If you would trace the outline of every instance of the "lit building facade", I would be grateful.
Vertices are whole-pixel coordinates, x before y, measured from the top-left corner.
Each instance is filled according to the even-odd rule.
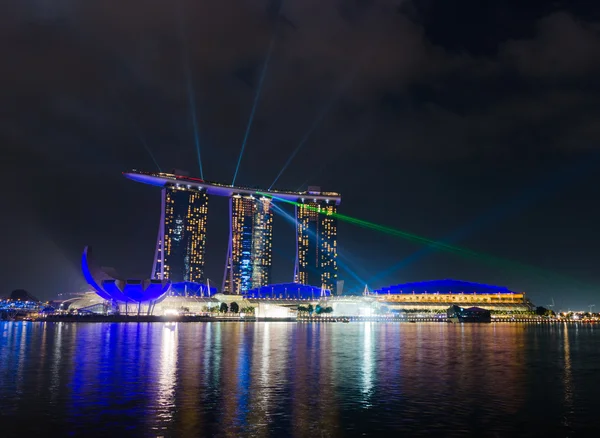
[[[208,195],[230,198],[230,233],[222,292],[230,294],[242,294],[251,289],[270,284],[272,257],[272,201],[299,203],[296,209],[297,230],[296,241],[296,260],[294,276],[295,283],[325,288],[335,293],[337,281],[337,222],[335,215],[342,198],[338,192],[321,192],[319,187],[309,187],[307,191],[265,190],[219,183],[189,176],[184,172],[175,170],[170,173],[133,170],[123,173],[125,177],[137,182],[162,188],[162,211],[152,274],[153,279],[169,279],[175,282],[204,282],[205,275],[204,270]]]
[[[317,300],[329,297],[331,296],[331,292],[326,289],[313,286],[296,283],[287,283],[283,284],[275,284],[254,288],[245,292],[245,299],[270,299],[275,300],[279,299],[306,300]]]
[[[188,282],[203,283],[204,277],[207,214],[208,210],[208,196],[205,189],[190,188],[182,185],[171,185],[162,189],[162,198],[161,219],[153,268],[153,278],[160,279],[168,279],[174,282]]]
[[[258,196],[234,194],[230,199],[230,237],[223,286],[223,292],[227,294],[243,294],[250,289],[264,286],[270,283],[272,259],[272,213],[271,208],[272,198]]]
[[[530,310],[534,307],[526,297],[524,292],[518,292],[512,291],[505,287],[450,279],[399,284],[385,287],[374,291],[370,294],[378,301],[386,304],[393,308],[414,309],[445,308],[450,305],[475,306],[481,307],[491,310]]]
[[[337,220],[335,216],[337,208],[335,203],[324,200],[306,199],[302,198],[296,208],[297,232],[297,254],[295,272],[295,281],[300,284],[322,286],[331,291],[335,291],[337,280]]]

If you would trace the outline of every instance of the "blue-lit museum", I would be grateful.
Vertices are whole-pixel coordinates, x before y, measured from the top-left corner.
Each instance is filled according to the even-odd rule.
[[[91,248],[86,246],[83,253],[81,265],[83,274],[86,280],[99,296],[108,301],[115,303],[132,303],[139,304],[159,301],[165,296],[171,285],[170,280],[158,280],[154,279],[142,280],[119,279],[104,270],[94,263]]]
[[[213,297],[217,292],[217,288],[193,282],[185,282],[173,283],[169,280],[160,280],[152,279],[142,280],[122,279],[116,278],[115,274],[110,274],[107,269],[100,268],[94,261],[90,247],[86,247],[83,252],[81,263],[82,271],[86,280],[100,298],[110,304],[115,311],[123,306],[127,313],[129,305],[137,306],[138,313],[144,308],[145,313],[152,313],[155,305],[161,302],[167,297],[178,297],[183,298],[188,297],[196,300],[200,299],[206,304],[214,303]],[[88,303],[92,307],[98,304],[93,300]]]

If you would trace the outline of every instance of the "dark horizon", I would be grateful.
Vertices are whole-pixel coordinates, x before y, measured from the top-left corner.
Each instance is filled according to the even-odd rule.
[[[338,221],[340,271],[346,291],[416,281],[449,278],[503,286],[526,293],[536,305],[545,306],[554,298],[555,309],[585,309],[598,298],[600,249],[600,173],[598,169],[600,94],[596,79],[600,69],[600,8],[583,0],[559,1],[532,0],[525,9],[515,0],[499,2],[466,0],[455,6],[443,1],[343,1],[333,6],[322,2],[238,1],[228,6],[181,1],[178,5],[81,3],[65,0],[49,5],[23,1],[0,17],[0,46],[10,62],[0,75],[5,87],[0,94],[4,110],[0,130],[4,207],[0,225],[5,232],[0,297],[21,288],[44,300],[86,287],[78,265],[84,246],[92,245],[99,261],[131,278],[150,276],[160,212],[160,190],[126,180],[121,173],[134,168],[152,171],[182,169],[199,178],[198,143],[204,179],[229,184],[234,176],[238,185],[295,189],[310,184],[342,194],[339,213],[509,261],[430,250],[428,246]],[[227,247],[227,202],[213,197],[209,201],[206,276],[220,286]],[[282,217],[274,218],[273,283],[288,282],[293,275],[294,228]],[[246,129],[256,101],[251,130]]]

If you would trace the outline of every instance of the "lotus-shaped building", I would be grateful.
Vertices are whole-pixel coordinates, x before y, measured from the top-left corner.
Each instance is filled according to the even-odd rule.
[[[102,298],[116,304],[148,304],[149,306],[162,300],[166,295],[171,286],[170,280],[160,280],[148,279],[144,280],[122,279],[95,264],[90,247],[85,247],[82,256],[81,265],[83,274],[87,282],[95,291]]]

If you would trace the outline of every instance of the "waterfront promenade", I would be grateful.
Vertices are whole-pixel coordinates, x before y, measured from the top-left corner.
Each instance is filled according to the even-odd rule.
[[[445,316],[420,317],[412,316],[408,317],[394,316],[350,316],[346,317],[336,316],[321,316],[290,318],[257,318],[253,316],[225,315],[216,314],[200,315],[170,315],[166,316],[148,315],[75,315],[64,314],[60,315],[49,315],[43,318],[29,319],[29,321],[50,322],[124,323],[145,323],[152,322],[161,323],[180,322],[184,323],[197,322],[288,322],[309,323],[375,322],[388,323],[450,323]],[[492,324],[518,323],[535,324],[599,324],[600,321],[592,320],[572,320],[536,317],[497,317],[492,319]]]

